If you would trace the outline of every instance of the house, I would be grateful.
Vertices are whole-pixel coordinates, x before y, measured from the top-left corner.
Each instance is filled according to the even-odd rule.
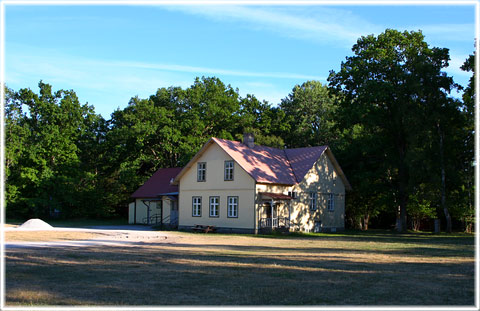
[[[183,168],[161,168],[138,189],[130,196],[135,200],[129,206],[129,224],[163,224],[175,227],[178,225],[178,186],[170,184],[174,178]]]
[[[344,230],[345,191],[352,188],[328,146],[288,149],[279,149],[256,145],[252,134],[244,134],[244,143],[216,138],[209,139],[199,151],[173,179],[170,187],[178,186],[178,228],[188,229],[198,225],[214,225],[218,231],[229,232],[244,232],[255,233],[272,230],[333,231]]]

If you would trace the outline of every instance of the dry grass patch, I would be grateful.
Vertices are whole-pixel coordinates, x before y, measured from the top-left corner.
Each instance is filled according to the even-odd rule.
[[[105,305],[474,305],[474,248],[472,236],[399,236],[380,233],[369,235],[321,235],[305,237],[276,238],[210,234],[170,233],[176,236],[175,243],[152,243],[131,247],[96,247],[33,249],[6,249],[6,305],[44,304]],[[43,293],[39,296],[29,297],[32,292]]]

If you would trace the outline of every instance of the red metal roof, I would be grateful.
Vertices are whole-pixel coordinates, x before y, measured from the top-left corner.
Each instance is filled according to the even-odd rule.
[[[316,147],[299,148],[291,149],[285,149],[285,152],[296,178],[297,183],[301,182],[306,174],[313,166],[327,148],[327,146],[320,146]]]
[[[133,198],[154,198],[161,194],[165,194],[178,193],[178,185],[171,185],[170,182],[173,178],[175,178],[182,169],[183,168],[163,168],[158,170],[140,187],[130,196]]]
[[[291,149],[279,149],[256,145],[252,149],[240,142],[221,139],[216,138],[212,138],[219,146],[259,183],[271,183],[291,185],[301,182],[308,171],[327,148],[327,146],[312,147]]]

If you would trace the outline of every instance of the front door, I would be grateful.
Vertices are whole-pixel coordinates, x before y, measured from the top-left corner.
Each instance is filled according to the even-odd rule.
[[[277,213],[278,205],[276,204],[273,205],[273,209],[272,209],[271,204],[270,202],[269,202],[265,204],[266,218],[272,218],[272,210],[273,210],[273,218],[277,218]]]

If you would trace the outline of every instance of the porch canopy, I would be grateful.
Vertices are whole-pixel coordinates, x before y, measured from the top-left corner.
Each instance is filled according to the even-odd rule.
[[[261,194],[263,199],[268,200],[290,200],[293,198],[289,196],[284,194],[279,193],[265,192],[259,192],[259,194]]]

